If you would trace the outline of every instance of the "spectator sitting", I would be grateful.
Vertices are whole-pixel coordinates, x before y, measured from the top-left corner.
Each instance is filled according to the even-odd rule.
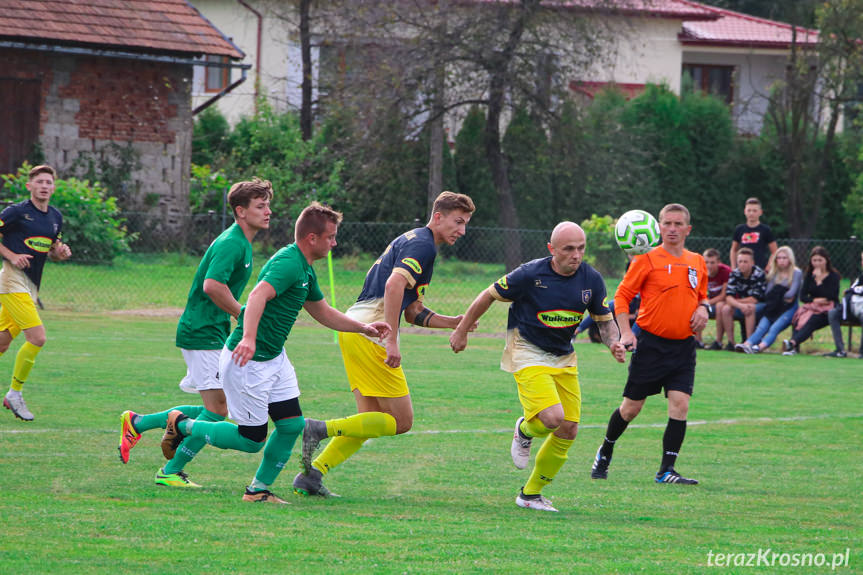
[[[810,337],[815,331],[829,325],[828,312],[838,304],[840,274],[832,265],[827,250],[821,246],[816,246],[811,250],[809,261],[805,270],[800,295],[801,304],[791,321],[794,328],[791,339],[783,340],[784,350],[783,355],[796,355],[799,351],[800,344]]]
[[[845,291],[842,305],[836,307],[828,313],[828,318],[835,344],[835,351],[824,355],[831,357],[846,357],[841,331],[841,321],[847,319],[856,319],[857,322],[863,324],[863,272],[854,281],[849,288]],[[861,344],[859,352],[859,357],[863,360],[863,339],[861,339]],[[861,253],[861,269],[863,269],[863,253]]]
[[[723,322],[723,326],[728,342],[724,349],[728,351],[735,351],[734,334],[734,320],[744,319],[747,338],[753,333],[757,314],[764,308],[762,301],[764,296],[766,284],[766,276],[764,270],[755,264],[752,250],[748,248],[742,248],[737,251],[737,266],[731,273],[726,288],[726,295],[725,304],[719,311],[719,321]]]
[[[709,248],[703,252],[708,274],[708,291],[709,319],[718,319],[718,311],[724,304],[726,293],[726,285],[730,276],[731,268],[720,261],[720,252],[714,248]],[[716,321],[716,339],[708,349],[715,350],[721,350],[724,333],[722,322]],[[695,333],[698,348],[705,348],[702,338],[703,329]]]
[[[792,318],[798,307],[798,295],[802,282],[802,271],[796,267],[794,254],[790,246],[782,246],[771,256],[768,264],[767,283],[763,313],[754,332],[747,339],[743,344],[738,344],[735,348],[738,352],[751,353],[759,353],[770,347],[780,333],[790,325]]]

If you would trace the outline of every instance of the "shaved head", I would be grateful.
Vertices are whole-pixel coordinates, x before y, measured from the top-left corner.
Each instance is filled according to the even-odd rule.
[[[560,223],[553,229],[550,240],[547,246],[552,256],[551,264],[554,271],[566,276],[574,274],[578,269],[582,262],[586,245],[586,234],[580,226],[570,221],[565,221]]]
[[[581,227],[573,222],[569,221],[564,221],[556,225],[551,234],[550,242],[553,246],[557,246],[564,244],[573,239],[585,237],[585,233]]]

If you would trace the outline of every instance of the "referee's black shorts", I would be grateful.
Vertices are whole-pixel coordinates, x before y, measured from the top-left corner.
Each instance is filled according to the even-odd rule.
[[[669,390],[681,391],[691,396],[693,392],[696,358],[696,342],[692,336],[682,340],[671,340],[654,335],[642,329],[637,338],[637,346],[631,357],[628,377],[623,396],[637,401],[659,393],[664,389],[666,397]]]

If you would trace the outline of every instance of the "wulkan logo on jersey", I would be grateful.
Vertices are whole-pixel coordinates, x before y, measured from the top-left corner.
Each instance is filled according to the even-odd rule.
[[[24,239],[25,245],[36,252],[47,253],[50,249],[53,242],[50,238],[39,236],[35,236]]]
[[[563,328],[576,326],[580,323],[584,313],[572,310],[565,310],[559,309],[557,310],[548,310],[538,312],[536,318],[544,325],[553,328]]]

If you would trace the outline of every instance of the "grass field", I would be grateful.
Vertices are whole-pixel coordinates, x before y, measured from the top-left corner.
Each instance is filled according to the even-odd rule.
[[[403,350],[416,413],[414,430],[405,436],[370,441],[357,456],[329,475],[328,484],[342,499],[304,499],[291,496],[289,486],[298,464],[295,458],[273,488],[292,502],[288,507],[242,504],[241,491],[255,471],[261,455],[206,449],[187,469],[204,490],[173,490],[154,486],[153,475],[163,462],[156,431],[145,435],[125,467],[117,459],[118,416],[125,408],[145,413],[195,401],[176,387],[185,367],[173,343],[175,319],[45,312],[49,340],[24,391],[37,420],[26,424],[0,409],[0,572],[12,574],[162,573],[587,573],[826,573],[833,555],[849,552],[849,563],[835,572],[863,572],[863,504],[860,497],[863,468],[862,360],[701,352],[689,428],[677,468],[703,482],[695,487],[653,484],[666,414],[664,400],[653,397],[618,444],[608,482],[589,480],[589,467],[610,413],[618,403],[626,371],[600,345],[578,344],[583,398],[583,423],[567,464],[547,492],[561,512],[555,515],[516,508],[514,498],[529,472],[514,469],[508,455],[512,424],[520,412],[511,377],[498,369],[502,340],[477,336],[464,353],[454,357],[444,336],[403,335]],[[315,418],[347,415],[354,407],[330,331],[300,325],[290,337],[286,348],[299,373],[304,413]],[[769,548],[776,553],[826,553],[827,567],[714,567],[707,562],[718,553],[753,553]],[[8,376],[13,360],[11,351],[0,362]]]

